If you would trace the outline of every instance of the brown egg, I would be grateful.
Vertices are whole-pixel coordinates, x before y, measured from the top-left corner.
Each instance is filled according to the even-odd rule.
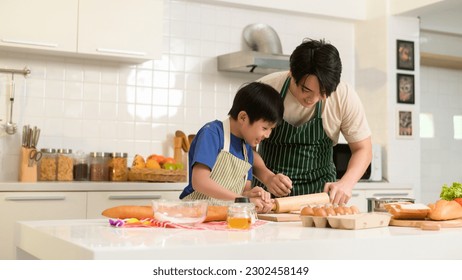
[[[343,207],[341,206],[338,206],[334,207],[335,212],[339,215],[345,215],[345,212]]]
[[[350,206],[350,207],[352,214],[359,214],[360,212],[357,206],[354,205]]]
[[[322,207],[316,207],[313,209],[314,213],[315,216],[326,217],[327,215],[326,209],[325,209]]]
[[[327,214],[327,216],[336,216],[337,214],[334,209],[333,206],[330,206],[326,208]]]
[[[314,212],[312,207],[308,206],[306,206],[302,208],[300,214],[306,216],[314,216]]]

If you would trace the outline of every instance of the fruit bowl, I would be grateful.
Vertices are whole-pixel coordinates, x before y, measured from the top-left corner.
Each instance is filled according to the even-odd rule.
[[[204,200],[186,201],[178,200],[152,200],[152,206],[154,214],[154,218],[159,221],[170,222],[178,224],[194,225],[195,224],[201,223],[205,220],[207,213],[208,202]]]

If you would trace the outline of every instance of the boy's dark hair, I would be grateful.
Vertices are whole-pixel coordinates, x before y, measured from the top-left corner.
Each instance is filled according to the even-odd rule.
[[[279,93],[272,87],[266,84],[259,82],[252,82],[245,85],[239,89],[234,98],[233,104],[228,114],[234,119],[237,119],[240,111],[245,111],[249,117],[250,124],[261,119],[273,123],[278,123],[282,120],[284,111],[283,101]]]
[[[331,44],[327,43],[322,39],[320,40],[304,39],[302,43],[294,50],[290,57],[290,69],[297,86],[306,75],[314,75],[319,79],[321,94],[329,97],[333,91],[335,91],[339,83],[342,69],[342,65],[338,50]]]

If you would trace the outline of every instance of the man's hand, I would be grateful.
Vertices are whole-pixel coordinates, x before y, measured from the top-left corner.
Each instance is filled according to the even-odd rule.
[[[292,182],[289,177],[281,173],[279,173],[271,177],[268,183],[266,186],[269,192],[273,194],[274,196],[279,197],[284,197],[289,195],[291,191],[292,187]]]

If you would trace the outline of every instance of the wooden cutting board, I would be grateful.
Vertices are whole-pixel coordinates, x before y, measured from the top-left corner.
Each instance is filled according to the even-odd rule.
[[[301,221],[300,216],[300,214],[286,213],[270,213],[268,214],[258,214],[258,218],[262,220],[272,221],[277,222],[286,222]]]
[[[457,219],[444,221],[422,220],[405,220],[391,219],[389,225],[389,226],[410,227],[415,227],[420,228],[426,230],[438,230],[441,228],[447,228],[462,227],[462,219]]]

